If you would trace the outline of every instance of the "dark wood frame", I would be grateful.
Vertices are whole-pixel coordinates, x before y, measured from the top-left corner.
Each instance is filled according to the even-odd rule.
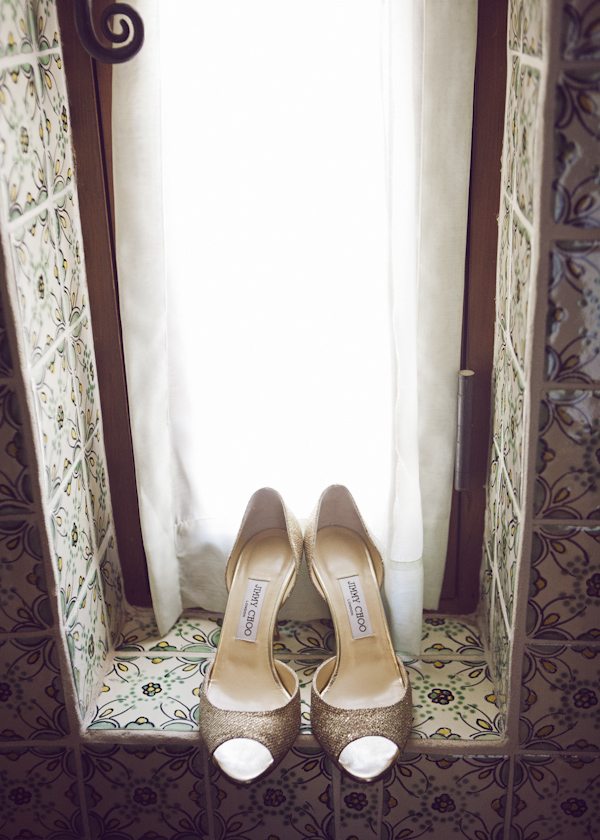
[[[95,62],[85,53],[76,34],[70,4],[58,4],[68,88],[79,195],[108,469],[110,477],[114,520],[128,600],[137,605],[150,605],[150,593],[140,526],[122,347],[114,250],[114,228],[110,116],[112,67]],[[469,211],[463,338],[462,367],[475,371],[474,424],[472,441],[470,490],[454,494],[447,560],[440,611],[462,615],[474,611],[478,599],[490,422],[490,394],[494,323],[496,257],[500,192],[500,172],[506,80],[506,46],[507,0],[478,0],[479,14],[474,99],[473,144]],[[96,2],[97,15],[111,0]]]

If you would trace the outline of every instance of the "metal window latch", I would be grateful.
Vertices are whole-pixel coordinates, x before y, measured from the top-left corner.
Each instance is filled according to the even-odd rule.
[[[458,491],[468,491],[469,486],[471,445],[473,394],[474,372],[470,370],[460,370],[458,377],[458,408],[454,487]]]
[[[124,45],[116,48],[107,47],[100,43],[93,24],[92,15],[92,0],[75,0],[75,22],[77,31],[82,44],[86,51],[94,58],[102,62],[114,64],[126,62],[139,52],[144,42],[144,25],[141,17],[131,6],[125,3],[115,3],[108,6],[103,10],[101,17],[101,26],[103,34],[111,43]],[[111,25],[110,20],[114,15],[120,15],[120,32],[114,32]]]

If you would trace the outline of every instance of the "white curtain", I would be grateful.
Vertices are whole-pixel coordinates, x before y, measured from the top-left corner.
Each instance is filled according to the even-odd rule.
[[[113,124],[118,274],[132,426],[142,523],[154,605],[161,630],[167,630],[186,606],[225,609],[224,565],[249,496],[260,486],[275,486],[299,518],[305,519],[328,483],[345,483],[351,490],[386,559],[386,596],[397,649],[418,652],[422,606],[436,608],[443,574],[452,481],[456,378],[459,364],[477,0],[288,0],[222,0],[218,2],[138,0],[134,4],[146,22],[146,44],[137,58],[114,71]],[[281,615],[309,619],[326,613],[305,575]]]

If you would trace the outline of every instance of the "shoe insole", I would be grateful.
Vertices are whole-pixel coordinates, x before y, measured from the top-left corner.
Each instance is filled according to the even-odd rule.
[[[239,557],[230,591],[218,649],[211,673],[208,694],[211,703],[219,708],[243,711],[265,711],[280,707],[289,700],[293,688],[282,683],[272,657],[273,632],[278,610],[294,571],[293,554],[286,531],[282,529],[268,529],[251,538],[243,548]],[[285,680],[287,675],[282,670],[281,677]]]
[[[390,639],[378,585],[367,546],[361,537],[352,530],[337,526],[329,526],[318,530],[314,552],[314,568],[327,599],[335,625],[337,644],[337,658],[336,669],[326,688],[321,691],[329,704],[348,709],[389,706],[400,700],[407,690]]]

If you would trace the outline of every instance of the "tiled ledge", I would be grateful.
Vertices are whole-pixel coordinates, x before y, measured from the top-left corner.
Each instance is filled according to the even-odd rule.
[[[100,693],[86,718],[86,739],[103,738],[113,733],[162,733],[180,737],[198,734],[199,685],[216,651],[220,633],[221,617],[198,610],[186,612],[167,636],[160,637],[150,611],[136,610],[130,616],[122,630]],[[421,658],[405,660],[413,691],[414,720],[411,741],[419,751],[451,741],[453,750],[495,752],[503,741],[503,716],[498,712],[494,687],[476,624],[471,618],[429,616],[424,620]],[[302,718],[301,739],[313,741],[310,723],[310,692],[313,675],[320,663],[335,651],[335,639],[331,621],[320,620],[307,623],[292,621],[279,621],[279,638],[274,644],[276,657],[288,662],[298,675],[301,688]]]

